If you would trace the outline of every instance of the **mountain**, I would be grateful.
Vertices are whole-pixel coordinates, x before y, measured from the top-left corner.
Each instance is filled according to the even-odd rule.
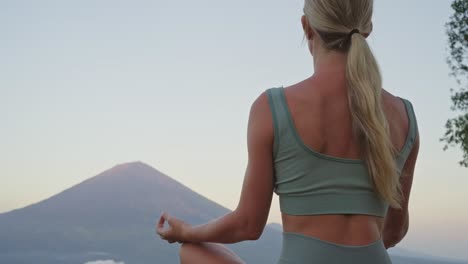
[[[468,264],[468,261],[461,260],[457,259],[453,259],[445,257],[433,256],[428,254],[417,252],[412,251],[396,247],[388,250],[393,262],[396,264],[402,263],[409,264]]]
[[[155,234],[155,223],[163,210],[192,224],[200,224],[228,213],[229,210],[193,191],[155,169],[141,162],[133,162],[116,166],[41,202],[16,210],[0,214],[0,263],[5,264],[58,264],[109,263],[146,264],[150,263],[167,264],[178,263],[178,245],[168,243],[159,239]],[[281,225],[274,223],[267,225],[261,238],[257,241],[244,242],[228,246],[238,254],[249,264],[264,264],[275,263],[281,251]],[[466,263],[424,256],[397,248],[389,251],[395,264],[459,264]],[[96,261],[97,260],[113,260],[117,261]]]
[[[48,199],[21,209],[0,214],[0,263],[45,263],[49,264],[62,263],[80,263],[100,259],[112,259],[132,264],[163,263],[178,263],[178,247],[161,240],[155,235],[155,223],[163,210],[192,224],[200,224],[229,212],[229,210],[207,199],[153,168],[140,162],[134,162],[117,166],[66,190]],[[281,247],[280,232],[267,228],[259,241],[242,243],[230,246],[249,263],[273,263],[277,258]]]

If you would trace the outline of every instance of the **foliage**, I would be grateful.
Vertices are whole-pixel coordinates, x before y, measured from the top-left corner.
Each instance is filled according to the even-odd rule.
[[[450,54],[446,59],[451,71],[451,75],[455,78],[459,87],[458,91],[451,89],[452,94],[451,97],[453,103],[451,109],[457,113],[457,116],[448,120],[445,125],[446,131],[444,136],[440,140],[445,142],[444,151],[449,147],[460,146],[463,152],[463,159],[459,162],[461,166],[468,167],[468,78],[468,0],[454,0],[451,6],[454,12],[446,26]]]

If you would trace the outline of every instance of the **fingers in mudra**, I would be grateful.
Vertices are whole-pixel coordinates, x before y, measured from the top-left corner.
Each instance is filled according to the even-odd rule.
[[[167,240],[169,243],[182,242],[183,240],[182,234],[184,229],[189,225],[180,220],[174,217],[173,217],[166,213],[163,213],[160,218],[157,225],[157,231],[156,229],[157,234],[161,237],[161,239]],[[167,221],[167,223],[168,227],[166,229],[164,226]]]
[[[160,216],[158,223],[157,224],[156,232],[160,237],[162,239],[167,240],[166,235],[167,234],[169,230],[165,230],[164,225],[166,221],[167,217],[167,215],[168,214],[164,213]]]

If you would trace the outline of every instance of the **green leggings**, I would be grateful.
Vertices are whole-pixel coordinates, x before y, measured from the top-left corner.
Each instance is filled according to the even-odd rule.
[[[319,239],[314,237],[296,233],[283,232],[283,243],[281,255],[277,264],[352,264],[356,263],[363,264],[390,264],[392,263],[381,239],[370,244],[361,246],[341,245]]]

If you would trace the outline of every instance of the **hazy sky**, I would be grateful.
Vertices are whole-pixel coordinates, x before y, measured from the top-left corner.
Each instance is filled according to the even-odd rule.
[[[0,0],[0,211],[7,211],[44,199],[119,163],[138,160],[145,162],[204,195],[232,209],[237,205],[246,163],[246,126],[250,105],[261,92],[268,88],[292,84],[310,76],[313,70],[311,58],[302,42],[301,16],[303,0],[249,0],[227,1],[208,0],[190,1],[148,0],[118,1],[114,0],[48,1]],[[410,204],[410,232],[400,246],[437,255],[448,255],[468,259],[468,170],[457,166],[462,153],[455,149],[444,152],[438,139],[444,134],[444,122],[451,116],[449,88],[456,87],[445,61],[447,49],[444,25],[452,12],[448,0],[375,0],[374,31],[369,39],[382,69],[385,89],[413,102],[418,119],[421,138],[420,155],[416,170]],[[269,221],[281,222],[276,197]]]

